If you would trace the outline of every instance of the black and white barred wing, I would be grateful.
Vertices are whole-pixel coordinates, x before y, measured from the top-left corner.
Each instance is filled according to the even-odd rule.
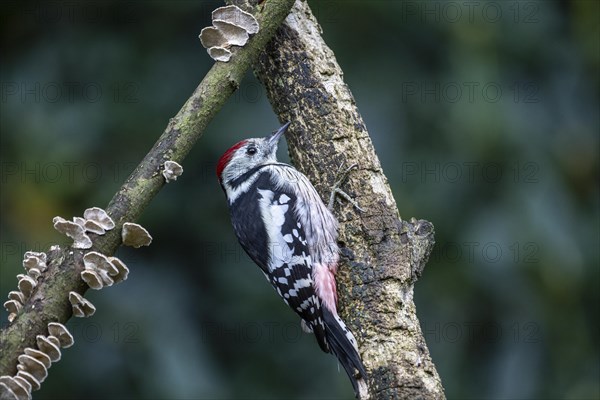
[[[322,316],[321,303],[316,293],[313,278],[312,259],[301,222],[296,215],[295,206],[298,200],[293,192],[279,188],[275,191],[258,187],[260,214],[265,223],[270,250],[268,264],[269,274],[265,274],[278,293],[283,299],[305,322],[313,331],[321,348],[325,351],[329,351],[326,341],[325,325]]]
[[[334,275],[338,260],[337,235],[337,222],[321,200],[316,191],[307,178],[289,166],[282,164],[262,167],[272,172],[262,174],[256,181],[250,196],[256,196],[258,212],[262,220],[260,224],[247,221],[248,225],[264,228],[266,249],[264,254],[249,254],[263,269],[265,275],[285,302],[302,318],[305,327],[313,331],[322,351],[334,353],[348,374],[357,393],[358,387],[355,371],[364,377],[366,373],[359,356],[355,338],[336,313],[336,291]],[[252,240],[252,236],[248,236],[245,240]]]

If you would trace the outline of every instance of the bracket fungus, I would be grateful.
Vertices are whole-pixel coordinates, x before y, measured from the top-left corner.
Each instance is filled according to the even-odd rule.
[[[37,281],[37,280],[42,273],[39,269],[35,268],[31,268],[28,272],[28,276],[32,278]]]
[[[48,331],[50,335],[49,337],[54,337],[58,339],[61,348],[67,348],[71,347],[74,343],[74,338],[68,330],[64,325],[56,322],[52,322],[48,324]]]
[[[10,313],[14,313],[14,314],[18,313],[21,309],[23,304],[16,300],[8,300],[3,304],[5,309]]]
[[[102,289],[104,286],[102,280],[94,271],[88,270],[83,270],[80,275],[82,279],[91,289],[98,290]]]
[[[23,305],[26,299],[22,292],[18,291],[11,291],[10,293],[9,291],[8,297],[9,299],[17,301]]]
[[[14,379],[17,377],[4,376],[0,376],[0,400],[9,399],[20,400],[31,399],[31,384],[25,380],[26,383],[20,380]]]
[[[22,262],[23,268],[27,271],[33,269],[37,269],[42,272],[46,270],[47,266],[46,264],[47,260],[46,253],[40,252],[27,251],[24,255],[23,264]]]
[[[74,240],[73,247],[77,249],[87,249],[92,246],[92,242],[85,232],[85,230],[82,226],[75,222],[66,220],[64,218],[56,216],[53,220],[53,225],[56,230],[66,235]]]
[[[86,222],[93,221],[95,225],[99,226],[106,231],[114,229],[115,224],[111,217],[106,213],[106,211],[98,207],[93,207],[85,210],[84,215]]]
[[[3,305],[5,309],[9,312],[8,319],[9,322],[11,322],[16,318],[17,314],[21,309],[23,305],[22,303],[17,300],[12,299],[7,301],[3,304]]]
[[[18,283],[18,287],[21,292],[24,295],[25,299],[28,299],[33,291],[33,290],[37,285],[37,281],[33,278],[31,276],[19,274],[17,277],[19,279]]]
[[[106,234],[105,233],[105,229],[101,226],[95,221],[91,220],[85,220],[83,227],[88,232],[94,233],[100,235]]]
[[[227,40],[223,33],[217,28],[213,26],[208,26],[210,27],[203,28],[199,36],[201,43],[205,48],[209,49],[213,47],[221,47],[227,44]]]
[[[17,373],[15,376],[0,376],[0,400],[11,399],[22,400],[31,399],[31,392],[40,389],[42,383],[48,377],[48,370],[53,362],[59,361],[61,357],[60,347],[65,348],[72,346],[74,343],[73,337],[64,325],[56,322],[52,322],[47,325],[49,336],[37,335],[36,338],[38,349],[28,347],[24,349],[24,353],[18,356]]]
[[[230,50],[229,50],[225,48],[215,46],[208,49],[207,48],[208,55],[216,61],[228,62],[231,57],[232,53]]]
[[[114,282],[111,276],[119,274],[117,268],[113,266],[108,257],[100,253],[92,251],[85,254],[83,258],[85,269],[95,272],[101,279],[103,286],[111,286]]]
[[[255,17],[251,14],[234,5],[229,5],[231,6],[226,6],[215,9],[212,13],[212,20],[218,20],[227,21],[231,23],[234,23],[239,26],[244,28],[250,34],[256,34],[259,30],[259,26],[258,22]]]
[[[84,218],[80,217],[73,217],[73,222],[74,222],[79,225],[85,229],[85,224],[86,220]]]
[[[17,375],[13,377],[12,377],[15,382],[25,389],[28,394],[30,394],[32,389],[32,385],[25,379],[22,377],[18,375]],[[27,397],[30,398],[30,397],[31,396]]]
[[[31,251],[27,251],[24,255],[22,264],[28,275],[20,274],[17,275],[18,283],[18,291],[11,291],[8,295],[9,300],[4,303],[4,307],[9,313],[8,318],[9,322],[12,322],[25,303],[31,296],[34,289],[37,285],[37,280],[41,273],[47,269],[46,260],[47,262],[47,257],[45,253],[40,253]]]
[[[178,177],[182,175],[183,171],[183,167],[175,161],[169,160],[163,164],[162,174],[168,184],[173,181],[176,181]]]
[[[37,381],[41,383],[47,378],[48,374],[47,369],[42,362],[28,355],[23,354],[18,357],[19,364],[17,366],[17,370],[27,372],[33,376]]]
[[[129,269],[128,268],[121,260],[116,257],[110,257],[108,258],[110,262],[117,271],[117,273],[112,276],[113,279],[115,283],[119,283],[127,279],[129,273]]]
[[[41,362],[46,368],[50,368],[51,364],[51,360],[49,356],[45,353],[39,350],[30,347],[26,347],[23,353],[34,358]]]
[[[32,375],[26,371],[18,371],[16,378],[20,378],[26,381],[31,385],[32,389],[30,390],[35,391],[36,391],[40,389],[41,385],[41,383]]]
[[[48,336],[47,337],[48,341],[49,341],[55,345],[56,347],[60,349],[61,346],[60,343],[59,339],[57,337],[50,335]]]
[[[239,46],[241,47],[245,45],[249,39],[249,35],[248,31],[244,28],[228,21],[222,20],[213,19],[213,24],[214,28],[221,32],[227,42],[221,43],[221,47]]]
[[[207,27],[202,30],[199,36],[202,45],[207,49],[208,53],[215,61],[228,62],[234,51],[235,47],[241,47],[245,45],[249,39],[250,35],[256,34],[259,30],[259,24],[255,17],[251,14],[246,12],[234,5],[217,8],[212,14],[212,22],[213,26]]]
[[[123,244],[132,247],[137,248],[150,245],[152,241],[152,238],[148,231],[140,225],[138,224],[127,222],[123,224],[122,233],[122,240]]]
[[[60,360],[61,354],[58,339],[51,336],[37,335],[36,337],[36,341],[38,349],[48,355],[52,362],[56,362]]]
[[[91,316],[95,313],[96,309],[94,305],[90,301],[86,299],[77,292],[71,291],[69,294],[69,300],[72,306],[73,316],[82,318]]]
[[[102,236],[106,231],[114,228],[115,224],[106,211],[98,207],[92,207],[84,210],[84,217],[73,217],[73,221],[69,221],[59,216],[55,217],[53,221],[54,228],[61,233],[66,235],[74,240],[73,247],[77,249],[87,249],[92,247],[92,241],[86,232],[94,233]]]
[[[47,262],[47,257],[45,253],[40,253],[31,251],[27,251],[24,255],[22,264],[28,275],[20,274],[17,275],[18,283],[17,285],[19,290],[9,292],[8,296],[9,300],[4,303],[4,307],[9,313],[8,318],[9,322],[12,322],[25,303],[31,296],[37,284],[37,280],[41,273],[47,269],[46,260]]]
[[[109,257],[97,252],[89,252],[84,255],[83,259],[85,267],[81,274],[81,278],[93,289],[98,290],[106,286],[110,286],[115,283],[119,283],[127,279],[129,271],[125,264],[119,259],[115,257]]]

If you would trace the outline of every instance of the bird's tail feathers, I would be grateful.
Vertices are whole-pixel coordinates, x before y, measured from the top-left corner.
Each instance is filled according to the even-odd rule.
[[[338,315],[333,313],[326,308],[328,307],[323,307],[323,315],[326,328],[326,338],[331,352],[336,356],[348,375],[350,379],[357,398],[359,394],[359,388],[358,379],[366,379],[367,373],[359,355],[356,341],[353,335]]]

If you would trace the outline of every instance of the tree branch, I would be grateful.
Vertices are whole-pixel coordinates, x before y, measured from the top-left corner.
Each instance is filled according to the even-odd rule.
[[[82,260],[84,253],[94,250],[111,256],[121,243],[121,228],[124,222],[135,221],[162,187],[165,182],[159,171],[161,165],[169,159],[181,163],[208,124],[239,85],[246,71],[257,58],[291,8],[294,0],[270,0],[253,12],[260,25],[260,31],[243,47],[238,49],[229,63],[215,63],[177,115],[171,119],[163,134],[109,203],[107,211],[116,223],[116,228],[101,236],[90,234],[94,244],[92,248],[86,251],[71,248],[52,250],[47,253],[48,268],[39,279],[35,290],[11,324],[2,330],[0,337],[0,375],[15,375],[17,359],[26,347],[35,347],[36,335],[46,335],[48,322],[65,323],[71,316],[72,312],[68,297],[70,290],[84,294],[88,287],[79,276],[83,269]]]
[[[343,256],[338,277],[341,313],[358,339],[362,356],[369,373],[370,398],[435,399],[444,398],[442,385],[423,338],[413,300],[413,286],[429,256],[434,243],[433,225],[426,221],[401,221],[396,204],[364,123],[334,55],[320,36],[321,30],[305,0],[298,0],[255,66],[255,72],[266,87],[271,104],[282,121],[292,121],[288,143],[293,164],[308,176],[324,198],[328,198],[330,187],[340,166],[357,164],[358,168],[351,173],[345,187],[366,211],[360,214],[349,203],[336,209],[340,225],[340,242]]]

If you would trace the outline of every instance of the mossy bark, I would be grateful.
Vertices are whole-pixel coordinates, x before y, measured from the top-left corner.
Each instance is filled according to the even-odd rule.
[[[428,258],[434,243],[433,224],[422,220],[402,221],[395,201],[364,123],[334,55],[321,38],[321,29],[305,1],[298,0],[287,18],[254,67],[255,73],[266,87],[271,104],[282,122],[292,121],[287,137],[292,163],[307,175],[326,201],[340,166],[357,165],[344,185],[345,190],[357,200],[364,212],[359,212],[350,204],[336,205],[335,213],[340,223],[339,237],[342,259],[338,274],[339,307],[341,314],[357,337],[362,357],[368,370],[369,394],[362,393],[360,397],[378,399],[444,399],[443,387],[422,335],[413,300],[413,287]]]

